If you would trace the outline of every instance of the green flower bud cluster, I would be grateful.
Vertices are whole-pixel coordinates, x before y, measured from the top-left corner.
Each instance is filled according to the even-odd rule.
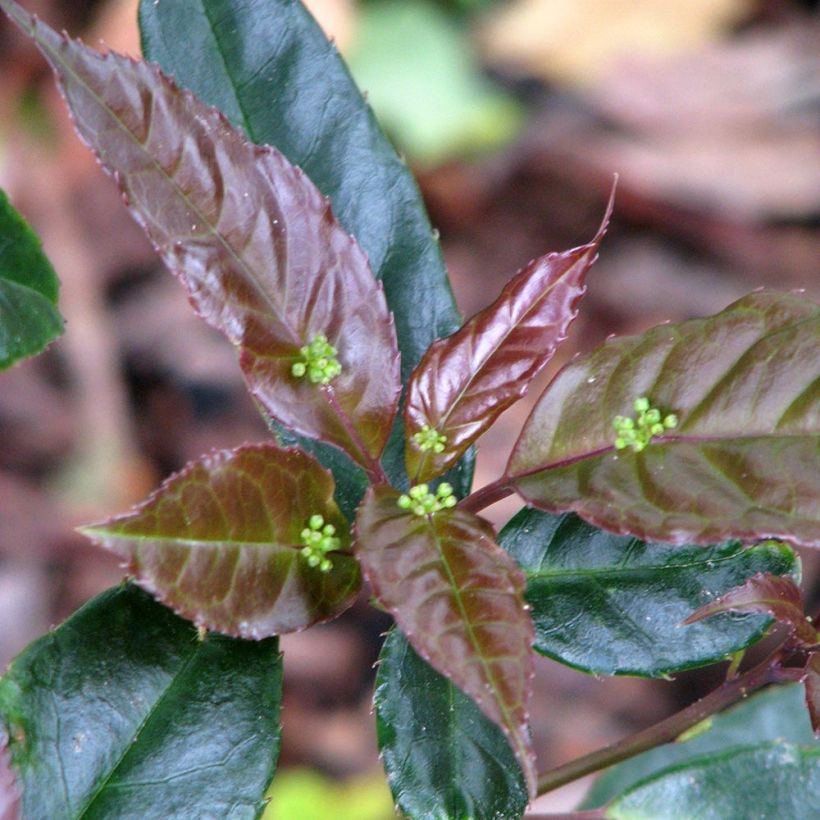
[[[453,508],[457,502],[452,487],[449,483],[443,482],[438,486],[435,494],[430,492],[427,484],[421,484],[411,488],[408,493],[400,496],[397,503],[401,509],[410,510],[416,515],[421,517],[435,513],[443,509]]]
[[[413,435],[413,440],[418,446],[420,450],[425,451],[432,450],[436,453],[440,453],[444,451],[447,438],[445,434],[440,434],[433,428],[428,425],[424,425],[421,430]]]
[[[616,434],[614,446],[619,450],[629,447],[635,452],[640,452],[648,445],[654,436],[660,435],[678,425],[678,417],[672,413],[663,417],[658,409],[651,406],[647,397],[640,397],[635,400],[633,406],[638,418],[625,417],[619,415],[612,421]]]
[[[335,537],[336,529],[333,524],[325,524],[323,516],[316,514],[310,517],[307,527],[301,531],[301,539],[304,546],[300,553],[307,559],[308,566],[318,567],[321,572],[328,572],[332,567],[332,561],[327,557],[327,553],[339,549],[340,545],[340,539]]]
[[[313,384],[327,384],[342,372],[342,367],[337,358],[337,349],[329,343],[327,337],[322,333],[318,333],[309,344],[301,347],[299,352],[304,359],[293,364],[290,370],[293,376],[300,378],[306,375]]]

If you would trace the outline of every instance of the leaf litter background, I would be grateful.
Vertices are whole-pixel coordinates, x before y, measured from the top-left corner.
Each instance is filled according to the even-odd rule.
[[[598,0],[516,0],[507,4],[378,0],[358,6],[349,0],[314,0],[313,9],[347,55],[395,141],[418,172],[465,317],[490,302],[513,273],[533,257],[588,242],[599,223],[614,170],[621,174],[614,218],[570,338],[535,387],[480,440],[476,486],[497,477],[532,403],[563,361],[614,334],[715,312],[755,287],[803,288],[820,299],[820,130],[820,67],[815,50],[820,27],[816,3],[793,0],[642,0],[631,14],[612,14],[615,3]],[[0,36],[0,185],[39,233],[62,281],[61,309],[67,320],[67,334],[46,354],[0,376],[0,669],[28,642],[122,576],[115,560],[72,532],[75,526],[129,508],[169,473],[206,451],[265,439],[267,430],[244,390],[231,347],[193,316],[182,292],[160,264],[73,130],[44,63],[3,19]],[[310,767],[322,774],[295,774],[280,787],[279,816],[345,804],[356,818],[392,816],[378,772],[371,702],[373,664],[387,620],[362,599],[341,620],[282,640],[286,658],[282,767]],[[716,683],[721,670],[687,673],[671,683],[619,678],[600,681],[539,657],[533,711],[534,742],[543,768],[582,754],[677,709]],[[87,41],[138,54],[135,0],[31,0],[26,7]],[[804,553],[804,587],[810,610],[819,603],[818,560]],[[538,802],[546,811],[570,808],[581,795],[577,786]],[[509,498],[489,511],[502,524],[519,506]],[[429,48],[398,48],[423,39]]]

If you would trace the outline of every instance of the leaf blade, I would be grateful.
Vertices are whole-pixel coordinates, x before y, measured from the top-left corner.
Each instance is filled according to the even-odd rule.
[[[820,543],[820,514],[816,502],[820,489],[820,307],[797,295],[757,292],[740,300],[713,317],[657,327],[639,336],[614,339],[566,366],[542,395],[520,436],[507,467],[508,478],[530,503],[553,512],[573,510],[592,523],[615,532],[676,543],[712,543],[731,538],[750,540],[769,537],[809,546]],[[612,420],[639,396],[645,396],[664,413],[676,413],[679,422],[642,451],[615,450]]]
[[[522,510],[500,531],[499,544],[517,560],[527,579],[527,598],[535,626],[535,650],[562,663],[596,675],[635,675],[656,678],[719,661],[762,638],[773,621],[759,616],[740,619],[725,616],[719,621],[681,629],[681,621],[695,607],[740,583],[757,571],[799,574],[801,566],[795,554],[786,546],[774,542],[746,549],[737,541],[710,547],[687,546],[677,547],[604,533],[571,514],[555,516],[531,508]]]
[[[267,445],[246,445],[233,451],[217,451],[194,462],[170,478],[142,504],[129,513],[83,529],[95,542],[124,559],[139,585],[186,618],[214,630],[238,637],[255,639],[298,630],[337,616],[353,602],[361,582],[358,565],[349,552],[349,526],[333,500],[333,478],[304,452]],[[327,573],[309,565],[300,552],[305,545],[300,535],[314,515],[322,516],[322,525],[332,525],[339,543],[331,555],[332,567]]]
[[[22,359],[37,354],[63,332],[63,321],[57,309],[59,281],[35,234],[20,215],[12,206],[4,192],[0,189],[0,370],[7,369]]]
[[[251,393],[279,421],[303,435],[331,442],[370,470],[385,446],[396,411],[400,387],[395,332],[380,285],[373,278],[366,256],[331,214],[329,203],[307,177],[273,148],[253,146],[218,113],[172,83],[154,65],[138,63],[111,52],[103,56],[76,41],[61,37],[9,0],[2,0],[0,6],[34,40],[56,73],[79,134],[119,183],[130,209],[172,272],[180,279],[199,315],[226,335],[239,350],[241,366]],[[301,350],[322,333],[336,349],[343,372],[327,384],[315,384],[290,372],[301,359]]]
[[[551,253],[533,260],[509,281],[496,301],[470,319],[455,334],[433,343],[411,376],[405,408],[407,473],[419,481],[427,481],[448,469],[479,436],[488,429],[499,415],[525,395],[529,384],[550,360],[578,312],[578,305],[586,289],[585,280],[607,228],[614,203],[614,186],[602,222],[592,242],[562,253]],[[417,438],[426,428],[443,437],[441,452],[420,444]]]
[[[817,643],[817,632],[806,619],[800,588],[792,579],[777,576],[766,573],[757,573],[743,584],[732,589],[714,601],[700,608],[686,618],[682,623],[690,624],[723,612],[761,612],[769,615],[788,627],[791,634],[800,643],[810,645]]]
[[[6,743],[4,739],[0,737],[0,820],[20,820],[20,796],[17,789],[16,779],[12,770]]]
[[[534,666],[531,653],[532,625],[522,603],[524,580],[514,563],[495,543],[491,526],[475,515],[456,509],[421,517],[398,507],[399,494],[390,487],[371,487],[358,512],[353,546],[377,598],[390,611],[414,648],[431,666],[459,686],[505,734],[525,774],[531,795],[535,788],[534,758],[527,731],[527,705]]]
[[[521,770],[506,739],[497,726],[479,710],[475,703],[445,677],[437,672],[418,655],[398,629],[393,629],[386,639],[380,655],[374,698],[380,754],[396,804],[408,817],[432,820],[466,820],[470,818],[514,817],[522,816],[527,803],[527,792]]]
[[[231,810],[257,816],[278,757],[282,667],[276,639],[249,643],[213,635],[199,643],[192,627],[133,586],[115,588],[99,596],[55,630],[34,643],[16,659],[0,683],[0,718],[8,729],[13,764],[23,791],[23,812],[25,817],[78,818],[89,812],[121,817],[180,816],[191,811],[229,816]]]

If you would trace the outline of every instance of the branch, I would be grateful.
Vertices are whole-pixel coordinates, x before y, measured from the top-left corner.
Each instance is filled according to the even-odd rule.
[[[510,495],[514,492],[513,488],[508,484],[509,479],[504,475],[501,478],[489,484],[477,491],[464,498],[458,505],[458,507],[469,512],[476,513],[485,508]]]

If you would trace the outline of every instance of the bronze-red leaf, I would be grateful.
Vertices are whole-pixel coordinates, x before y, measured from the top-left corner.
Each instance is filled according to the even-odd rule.
[[[806,668],[806,675],[803,681],[805,689],[806,702],[813,730],[816,734],[820,734],[820,652],[814,652],[809,658]]]
[[[528,733],[527,705],[531,690],[533,626],[522,599],[526,581],[512,558],[496,544],[491,524],[469,512],[453,508],[422,517],[398,507],[399,493],[388,487],[371,488],[358,511],[354,549],[379,601],[390,611],[415,649],[428,663],[473,698],[481,710],[503,730],[523,770],[533,797],[536,781],[533,753]]]
[[[565,338],[586,288],[585,280],[608,226],[614,199],[614,186],[601,225],[592,242],[562,253],[552,253],[533,260],[511,279],[495,302],[474,316],[453,335],[433,343],[411,376],[405,410],[407,473],[418,481],[426,481],[452,467],[475,440],[488,429],[500,414],[525,395],[531,381],[551,359],[557,347]]]
[[[809,547],[820,543],[820,305],[798,294],[756,291],[714,316],[656,327],[639,336],[614,338],[567,365],[545,390],[524,427],[507,467],[507,479],[531,504],[553,512],[572,510],[603,529],[656,541],[709,544],[733,538],[750,541],[770,537]],[[613,427],[630,419],[640,398],[670,422],[670,426],[634,448]]]
[[[395,332],[380,283],[374,279],[365,254],[334,218],[329,203],[310,180],[273,148],[253,145],[217,111],[178,87],[155,66],[112,53],[103,55],[50,29],[11,0],[0,0],[0,6],[34,41],[54,69],[80,135],[118,182],[128,205],[169,268],[182,282],[196,311],[236,346],[249,389],[270,415],[300,434],[327,441],[341,448],[372,473],[389,435],[400,389]],[[335,347],[342,372],[327,383],[293,375],[292,367],[303,359],[300,350],[322,335]]]
[[[352,604],[361,582],[358,564],[349,551],[349,527],[333,499],[334,484],[331,475],[306,453],[267,444],[211,453],[168,479],[148,500],[129,513],[82,529],[94,541],[124,558],[137,583],[180,614],[212,630],[252,639],[299,630],[336,616]],[[310,564],[301,551],[306,546],[301,532],[309,527],[312,516],[322,516],[321,526],[331,525],[338,543],[328,557],[332,565],[328,572]]]

